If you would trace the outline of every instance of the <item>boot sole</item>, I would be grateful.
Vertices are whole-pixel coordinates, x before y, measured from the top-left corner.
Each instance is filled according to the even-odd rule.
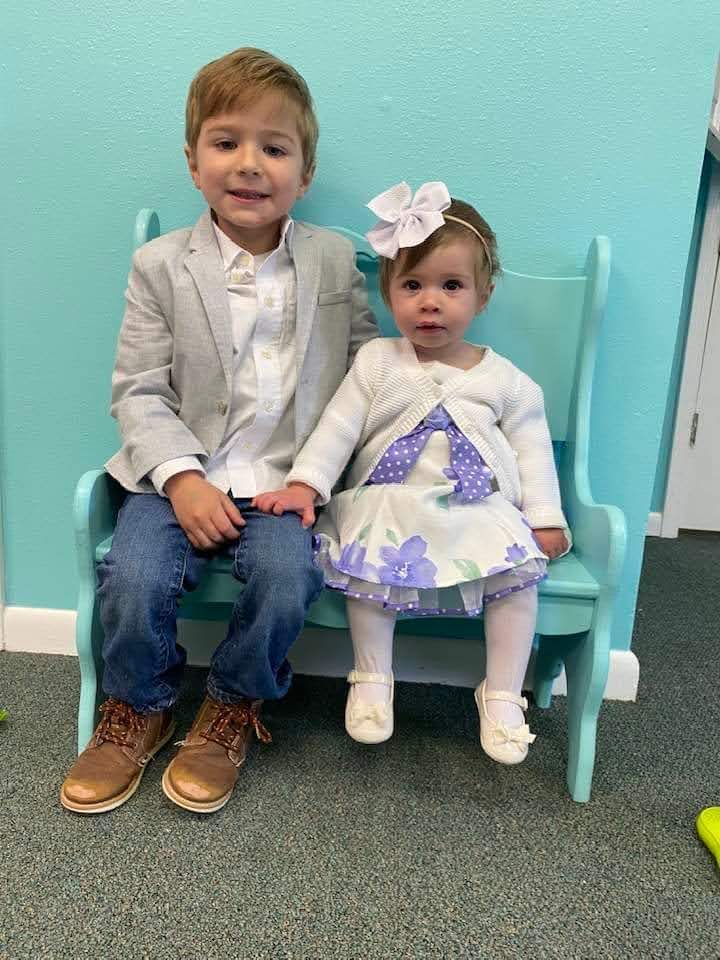
[[[169,774],[169,765],[165,771],[162,778],[162,789],[167,798],[180,807],[192,812],[204,814],[214,813],[226,805],[232,795],[234,787],[225,795],[218,800],[205,803],[190,800],[177,792],[173,787],[170,781]]]
[[[141,767],[137,775],[122,794],[105,801],[101,801],[94,804],[80,804],[68,798],[63,787],[60,794],[60,800],[63,807],[75,813],[84,814],[92,814],[108,812],[119,807],[128,801],[138,789],[140,782],[147,767],[156,754],[165,746],[175,732],[176,724],[174,720],[162,739],[149,754],[149,758],[145,765]]]

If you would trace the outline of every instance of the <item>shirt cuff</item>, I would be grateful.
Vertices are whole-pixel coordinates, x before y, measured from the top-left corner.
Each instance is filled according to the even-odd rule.
[[[184,456],[165,461],[153,469],[148,475],[158,494],[163,497],[168,497],[164,490],[164,486],[169,478],[181,472],[190,471],[195,471],[200,473],[205,477],[205,472],[198,458],[190,456]]]

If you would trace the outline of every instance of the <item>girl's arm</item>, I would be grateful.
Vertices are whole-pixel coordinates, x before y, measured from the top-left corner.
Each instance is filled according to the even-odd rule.
[[[559,487],[554,460],[551,437],[545,413],[542,389],[524,374],[519,374],[515,396],[504,412],[500,427],[514,452],[517,459],[522,497],[521,508],[531,526],[535,528],[566,528],[567,524],[562,511]]]
[[[302,484],[318,494],[316,502],[321,505],[329,501],[333,487],[341,475],[358,443],[364,428],[374,391],[372,381],[372,341],[359,350],[356,360],[326,408],[315,429],[302,447],[286,480],[287,488],[292,488],[304,507],[307,494],[295,488]],[[261,509],[266,509],[268,494],[263,494]]]

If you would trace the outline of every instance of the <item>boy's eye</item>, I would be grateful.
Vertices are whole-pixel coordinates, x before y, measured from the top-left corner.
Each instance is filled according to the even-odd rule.
[[[219,150],[224,151],[228,151],[234,149],[235,145],[235,142],[229,139],[223,139],[216,142],[216,146]]]
[[[456,279],[449,279],[444,283],[444,288],[448,290],[453,291],[459,290],[463,288],[463,285],[461,281]]]
[[[403,288],[413,291],[416,291],[420,289],[420,284],[417,280],[409,279],[403,282]]]
[[[271,157],[276,158],[286,155],[286,151],[279,147],[272,145],[268,145],[264,148],[265,152]]]

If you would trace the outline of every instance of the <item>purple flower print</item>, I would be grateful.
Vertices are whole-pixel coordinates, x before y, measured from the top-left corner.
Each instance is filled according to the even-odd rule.
[[[514,542],[512,545],[508,547],[505,560],[511,564],[519,563],[527,557],[527,549],[523,546]]]
[[[378,574],[381,583],[402,586],[424,588],[434,587],[437,568],[433,562],[424,556],[428,543],[421,537],[417,535],[408,539],[397,548],[388,546],[380,548],[380,555],[386,565],[379,568]]]
[[[337,565],[337,569],[352,576],[364,579],[377,580],[377,569],[371,564],[365,562],[366,552],[366,548],[362,546],[356,541],[355,541],[343,547]]]

